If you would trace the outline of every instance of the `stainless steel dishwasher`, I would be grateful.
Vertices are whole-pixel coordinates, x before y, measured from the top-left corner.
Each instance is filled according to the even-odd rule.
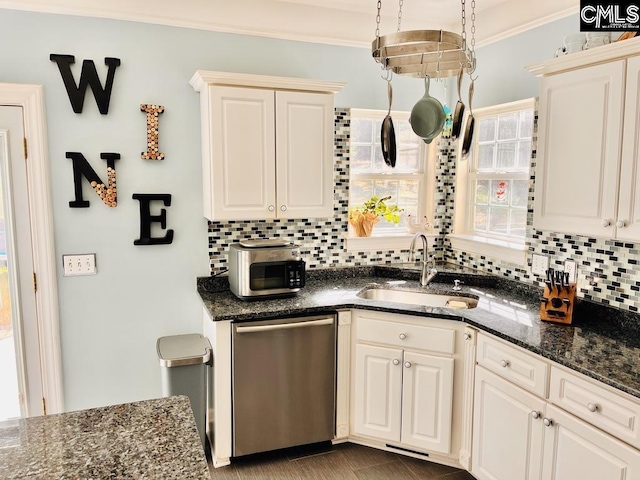
[[[329,440],[334,437],[335,423],[336,343],[336,315],[324,315],[234,324],[232,332],[233,455],[237,456]]]

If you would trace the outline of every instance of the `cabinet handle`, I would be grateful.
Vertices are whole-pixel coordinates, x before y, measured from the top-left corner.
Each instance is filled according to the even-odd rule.
[[[282,205],[280,208],[283,212],[287,210],[287,209],[286,205]]]
[[[472,338],[471,334],[467,333],[464,333],[464,339],[466,340],[470,340]]]
[[[596,412],[598,409],[598,405],[593,403],[588,403],[587,408],[590,412]]]
[[[606,228],[611,226],[611,221],[608,219],[602,219],[601,224],[602,227]]]
[[[626,226],[626,222],[621,220],[618,220],[616,223],[616,227],[619,228],[625,228]]]
[[[537,419],[540,417],[540,412],[534,410],[534,411],[531,412],[531,414],[532,418]]]
[[[406,368],[410,368],[411,367],[411,363],[408,361],[407,360],[404,364],[405,369]]]
[[[392,361],[393,365],[397,365],[395,366],[399,365],[400,361],[397,359],[393,359]]]
[[[406,339],[406,334],[402,333],[399,334],[399,339],[403,340]]]
[[[275,210],[275,206],[273,205],[269,205],[268,208],[269,211],[272,212]]]
[[[544,418],[543,421],[544,425],[548,427],[553,425],[553,420],[548,418]]]
[[[501,360],[500,363],[503,368],[505,368],[509,366],[510,364],[511,363],[507,360]]]

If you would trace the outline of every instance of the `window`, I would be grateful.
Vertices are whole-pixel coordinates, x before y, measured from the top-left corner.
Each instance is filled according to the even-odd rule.
[[[458,189],[461,193],[456,197],[456,235],[451,235],[453,248],[494,256],[522,264],[527,218],[529,179],[534,113],[534,99],[474,110],[475,132],[471,153],[466,161],[460,161],[458,165]],[[490,252],[491,245],[503,250],[506,245],[517,252]],[[456,240],[466,240],[467,244],[455,246]],[[469,245],[470,240],[480,245]]]
[[[407,223],[407,213],[414,218],[421,218],[427,214],[428,203],[426,192],[434,190],[426,187],[426,165],[427,151],[431,149],[413,132],[408,121],[409,112],[392,112],[397,147],[396,166],[391,168],[385,164],[380,145],[380,133],[382,121],[386,115],[387,111],[359,110],[351,109],[350,147],[350,164],[349,207],[361,205],[373,195],[380,197],[392,196],[387,203],[396,204],[403,209],[402,221],[397,225],[382,220],[375,226],[373,237],[408,236]],[[401,245],[406,248],[406,237]],[[429,145],[435,148],[436,140]]]

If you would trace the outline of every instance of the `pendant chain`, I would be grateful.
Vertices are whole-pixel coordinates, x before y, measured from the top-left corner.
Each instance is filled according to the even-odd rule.
[[[375,33],[376,39],[380,40],[379,39],[380,35],[380,30],[381,12],[381,8],[382,4],[381,0],[378,0],[377,5],[376,27],[376,31]]]
[[[403,0],[399,0],[398,22],[397,28],[397,32],[400,32],[401,30],[402,11],[403,4]]]

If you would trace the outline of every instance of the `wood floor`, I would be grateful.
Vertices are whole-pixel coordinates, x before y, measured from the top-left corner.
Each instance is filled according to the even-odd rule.
[[[215,469],[209,464],[212,480],[246,480],[271,479],[294,480],[310,479],[317,480],[472,480],[475,478],[465,471],[421,460],[350,443],[346,443],[333,446],[329,444],[287,450],[273,453],[261,454],[235,459],[230,466]]]

